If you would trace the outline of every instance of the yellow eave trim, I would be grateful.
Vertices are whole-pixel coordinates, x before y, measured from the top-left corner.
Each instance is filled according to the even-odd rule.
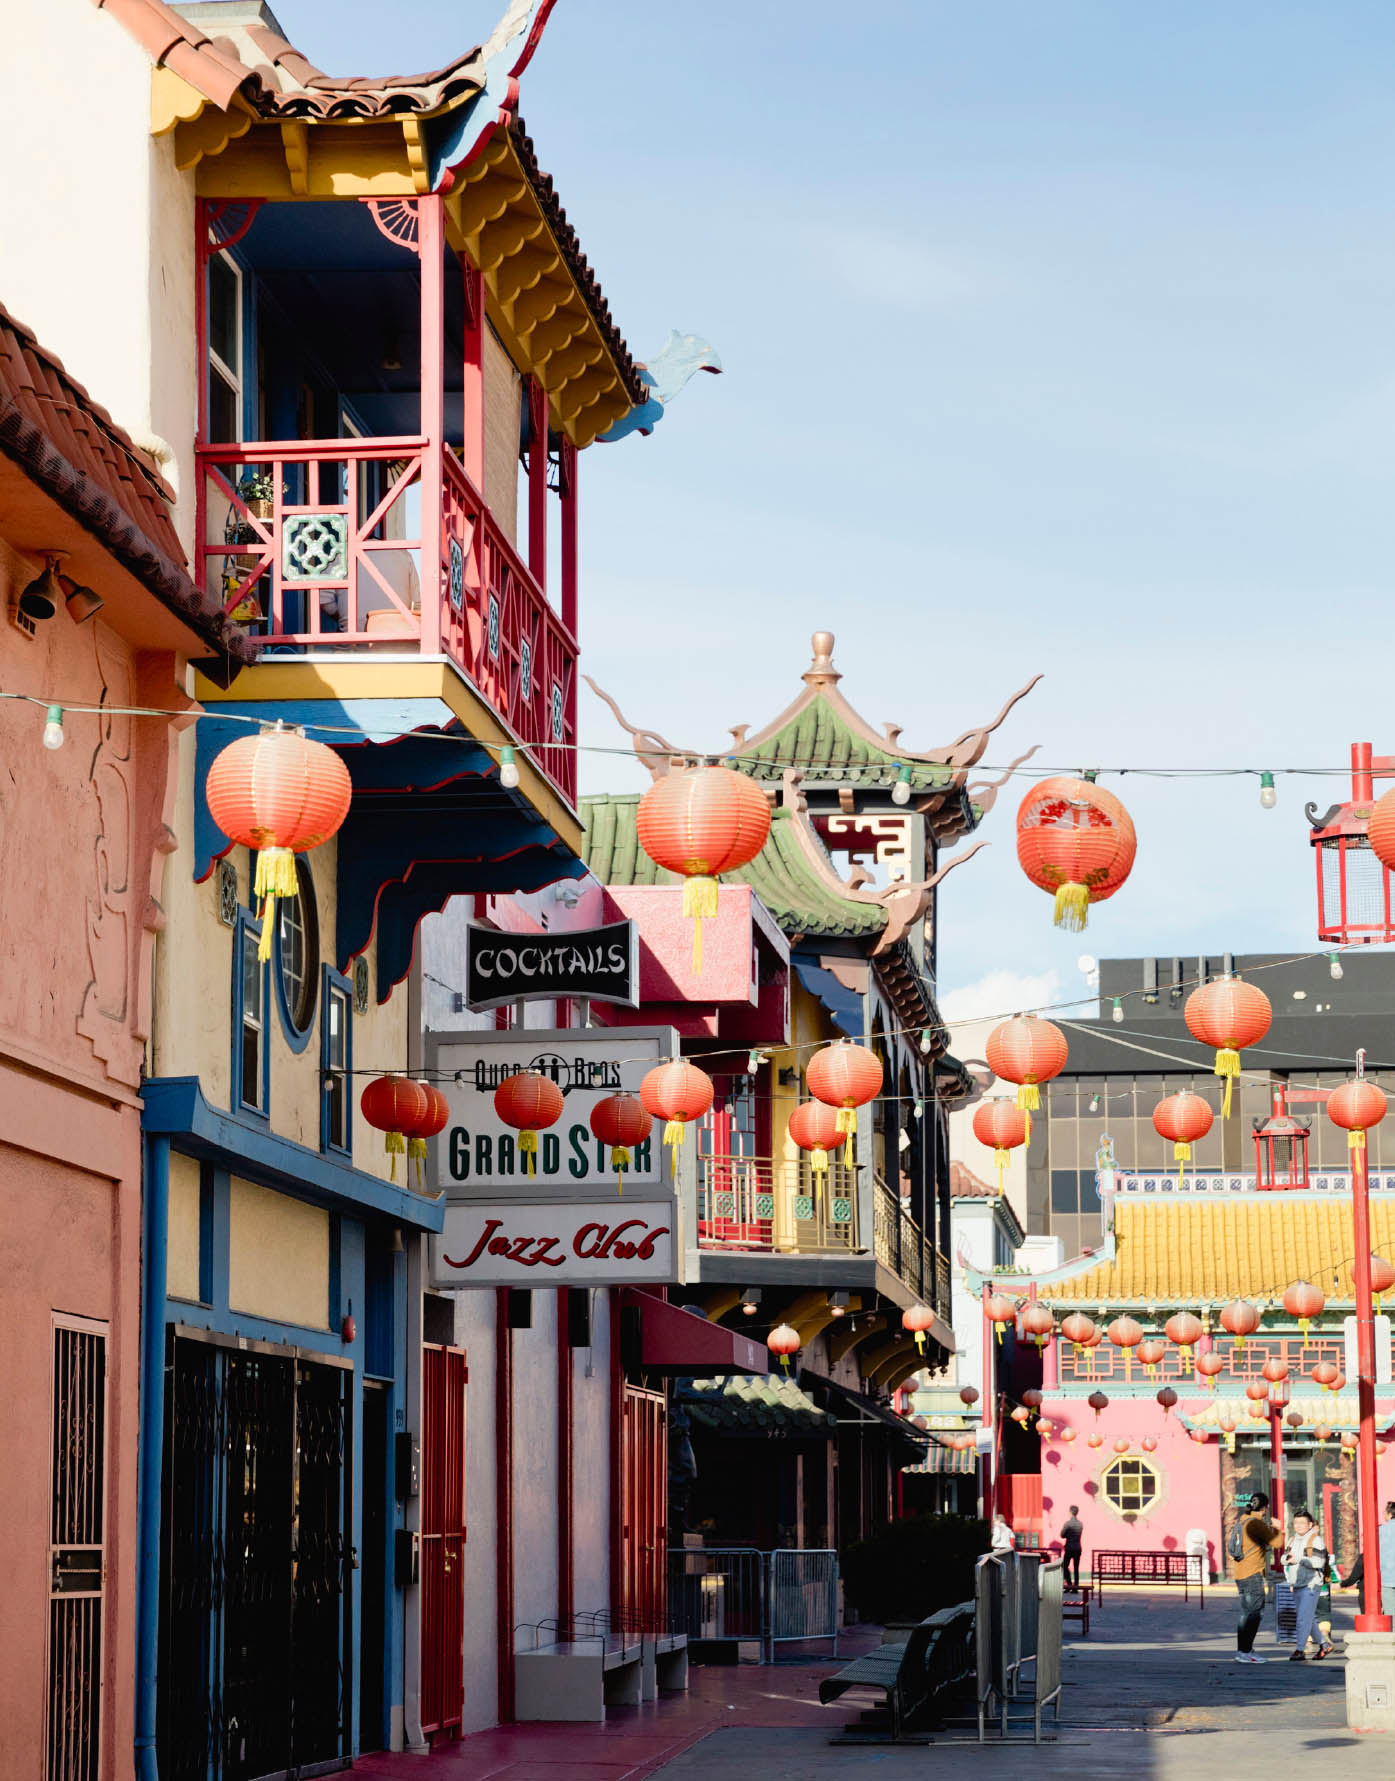
[[[437,657],[418,661],[316,660],[267,662],[244,669],[228,691],[220,688],[196,671],[195,697],[205,706],[253,701],[284,702],[311,699],[437,699],[444,703],[470,736],[490,747],[515,746],[522,796],[571,852],[581,858],[584,832],[578,815],[535,764],[531,755],[488,703],[447,658]]]

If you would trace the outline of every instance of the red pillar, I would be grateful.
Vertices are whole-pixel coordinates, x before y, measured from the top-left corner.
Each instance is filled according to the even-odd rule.
[[[1370,1232],[1368,1151],[1363,1132],[1361,1145],[1351,1149],[1354,1240],[1354,1275],[1359,1418],[1358,1483],[1359,1548],[1363,1558],[1363,1612],[1354,1618],[1357,1632],[1390,1632],[1392,1620],[1381,1612],[1381,1588],[1377,1465],[1374,1414],[1375,1380],[1375,1336],[1370,1271],[1371,1241]],[[1364,1059],[1358,1052],[1358,1076]]]
[[[502,1287],[496,1289],[495,1415],[496,1557],[497,1714],[501,1724],[514,1720],[514,1601],[512,1497],[513,1466],[512,1413],[513,1378],[512,1331],[509,1319],[509,1289]]]
[[[428,655],[441,650],[440,571],[443,551],[442,530],[443,509],[445,242],[443,199],[437,194],[418,198],[421,278],[420,428],[425,441],[421,481],[421,651]],[[358,629],[355,589],[350,586],[351,629]]]
[[[994,1408],[996,1400],[995,1363],[994,1345],[998,1326],[994,1325],[987,1315],[987,1303],[991,1293],[991,1283],[985,1282],[981,1293],[983,1308],[981,1419],[984,1427],[991,1430],[994,1424]],[[993,1471],[991,1450],[986,1450],[981,1457],[981,1489],[984,1517],[990,1519],[993,1511]]]
[[[463,255],[461,260],[464,318],[462,467],[477,491],[484,491],[484,376],[483,353],[485,294],[482,273]]]
[[[558,1600],[559,1636],[565,1640],[571,1638],[574,1609],[574,1530],[572,1453],[573,1433],[573,1353],[569,1338],[570,1289],[563,1287],[556,1292],[557,1342],[557,1494]]]

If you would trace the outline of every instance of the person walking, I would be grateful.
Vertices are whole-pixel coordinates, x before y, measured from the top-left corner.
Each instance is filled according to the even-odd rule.
[[[1395,1618],[1395,1500],[1385,1503],[1382,1523],[1379,1529],[1378,1540],[1381,1580],[1381,1610],[1385,1616]]]
[[[1003,1556],[1016,1550],[1016,1543],[1013,1531],[1000,1511],[994,1517],[991,1533],[991,1551],[996,1556]]]
[[[1283,1555],[1283,1569],[1285,1580],[1293,1591],[1296,1611],[1295,1647],[1289,1661],[1305,1661],[1307,1645],[1312,1636],[1318,1601],[1329,1562],[1328,1550],[1310,1512],[1305,1507],[1294,1510],[1292,1531]],[[1316,1659],[1327,1658],[1333,1648],[1318,1635]]]
[[[1251,1495],[1231,1534],[1227,1549],[1235,1564],[1234,1576],[1237,1588],[1240,1612],[1237,1628],[1236,1661],[1249,1663],[1264,1662],[1252,1649],[1261,1622],[1265,1601],[1265,1565],[1269,1548],[1282,1538],[1281,1531],[1267,1520],[1268,1496],[1258,1492]]]
[[[1079,1507],[1071,1504],[1068,1519],[1059,1532],[1063,1543],[1063,1588],[1075,1590],[1080,1587],[1079,1576],[1083,1545],[1083,1525],[1079,1518]]]

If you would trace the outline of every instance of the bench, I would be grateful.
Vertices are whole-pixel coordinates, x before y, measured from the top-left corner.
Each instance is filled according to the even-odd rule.
[[[882,1696],[880,1707],[865,1712],[847,1730],[889,1730],[891,1742],[901,1742],[914,1719],[932,1708],[936,1701],[974,1673],[974,1604],[967,1602],[940,1611],[917,1624],[904,1642],[887,1643],[820,1682],[819,1699],[825,1705],[853,1689],[869,1689]]]
[[[1205,1603],[1206,1561],[1203,1557],[1175,1551],[1094,1551],[1091,1556],[1091,1578],[1097,1605],[1103,1605],[1104,1585],[1160,1585],[1182,1584],[1185,1603],[1189,1601],[1190,1588],[1194,1585],[1198,1588],[1200,1610],[1204,1611]]]
[[[575,1615],[565,1630],[553,1619],[515,1629],[515,1716],[520,1721],[558,1720],[604,1722],[608,1706],[637,1706],[657,1697],[659,1690],[685,1690],[689,1681],[686,1634],[639,1631],[622,1624],[605,1609]]]
[[[1087,1584],[1064,1590],[1062,1598],[1062,1622],[1079,1625],[1082,1636],[1089,1636],[1091,1585]]]

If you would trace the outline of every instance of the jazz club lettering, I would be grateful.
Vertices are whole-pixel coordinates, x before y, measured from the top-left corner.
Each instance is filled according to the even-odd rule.
[[[595,1221],[581,1225],[571,1239],[570,1253],[581,1260],[649,1261],[659,1239],[669,1234],[669,1227],[650,1227],[645,1220],[630,1218],[613,1226]],[[442,1255],[443,1264],[457,1270],[469,1270],[483,1255],[514,1262],[525,1268],[562,1266],[568,1256],[560,1235],[510,1236],[504,1232],[504,1220],[488,1217],[472,1251],[462,1260]]]

